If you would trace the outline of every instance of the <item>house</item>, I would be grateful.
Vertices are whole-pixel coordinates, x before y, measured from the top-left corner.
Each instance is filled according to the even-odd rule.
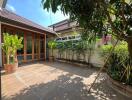
[[[64,20],[49,26],[52,30],[56,32],[57,36],[56,35],[55,39],[57,42],[61,42],[72,41],[72,44],[76,44],[81,38],[81,33],[83,33],[83,28],[79,27],[79,24],[75,21],[71,21],[68,19],[66,19]],[[107,44],[111,44],[111,36],[109,35],[105,36],[103,35],[97,34],[98,37],[96,38],[96,42],[94,47],[96,48],[98,48],[91,51],[93,51],[92,54],[91,63],[95,64],[97,66],[99,66],[103,64],[102,60],[99,54],[98,49],[101,45]],[[57,50],[54,50],[54,54],[52,54],[56,57],[54,58],[63,59],[67,59],[67,60],[71,59],[75,61],[76,61],[78,60],[77,55],[78,57],[78,53],[76,52],[74,52],[74,56],[73,54],[72,56],[73,52],[69,50],[70,51],[65,50],[63,51],[59,51],[59,49],[55,49]],[[88,60],[89,54],[87,49],[85,52],[85,57],[84,59],[84,55],[79,55],[81,60],[87,62]],[[95,63],[96,61],[96,64]]]
[[[46,42],[47,38],[54,36],[55,36],[55,32],[48,28],[46,28],[35,23],[14,13],[4,8],[7,0],[1,0],[0,11],[0,43],[4,42],[3,41],[3,33],[9,32],[7,33],[15,35],[16,33],[19,36],[24,38],[23,43],[24,47],[20,50],[17,51],[17,56],[19,63],[35,61],[41,60],[45,60],[46,58]],[[0,66],[1,66],[6,62],[5,60],[5,56],[0,47]]]
[[[51,29],[57,33],[57,35],[55,39],[55,40],[59,42],[72,41],[70,40],[74,41],[82,39],[81,38],[81,33],[83,33],[83,28],[79,27],[79,23],[78,25],[77,21],[71,21],[68,19],[64,19],[66,20],[63,20],[59,22],[49,26],[51,28],[53,28]],[[111,40],[111,35],[107,34],[107,36],[106,36],[103,34],[96,34],[98,35],[98,39],[101,41],[98,41],[97,45],[100,45],[107,44],[108,41],[110,44]]]
[[[71,21],[68,19],[64,19],[66,20],[63,20],[59,22],[49,26],[51,28],[53,28],[51,29],[57,33],[57,35],[55,39],[56,41],[60,42],[64,41],[79,40],[80,38],[80,33],[82,33],[82,28],[80,28],[76,21]]]

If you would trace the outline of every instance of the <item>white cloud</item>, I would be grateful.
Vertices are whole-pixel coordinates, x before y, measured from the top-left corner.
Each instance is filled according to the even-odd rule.
[[[48,12],[45,8],[45,11],[42,7],[40,11],[42,12],[43,16],[47,17],[47,20],[49,20],[49,24],[47,25],[50,25],[58,22],[66,19],[70,17],[69,16],[65,15],[59,10],[54,14],[55,13],[51,13],[53,12],[51,11]]]
[[[6,7],[7,9],[13,12],[16,12],[16,9],[11,5],[7,4]]]

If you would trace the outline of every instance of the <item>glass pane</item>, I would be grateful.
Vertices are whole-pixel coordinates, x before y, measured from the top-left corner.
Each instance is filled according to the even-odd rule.
[[[27,55],[27,60],[32,60],[32,55]]]
[[[27,54],[32,54],[32,34],[27,34]]]
[[[35,34],[34,41],[34,53],[37,54],[39,53],[39,36],[38,38],[37,34]]]
[[[34,55],[34,59],[38,59],[38,55]]]
[[[24,60],[24,56],[17,56],[18,60],[19,64],[20,63]]]
[[[20,54],[24,54],[24,37],[24,33],[22,32],[17,32],[16,35],[18,35],[19,39],[21,37],[23,37],[23,42],[22,40],[23,47],[23,48],[22,48],[18,50],[17,51],[18,56]]]
[[[44,36],[41,36],[40,39],[40,53],[44,53]]]
[[[44,54],[42,54],[41,53],[40,58],[44,58]]]

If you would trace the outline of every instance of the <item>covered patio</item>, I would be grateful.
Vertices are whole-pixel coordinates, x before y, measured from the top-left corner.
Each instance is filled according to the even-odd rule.
[[[60,62],[55,62],[51,63],[47,62],[36,62],[38,63],[22,65],[22,67],[19,67],[17,71],[15,73],[6,75],[2,75],[2,100],[129,100],[129,99],[110,88],[107,83],[106,79],[106,75],[105,73],[101,73],[101,74],[95,85],[92,89],[90,93],[88,93],[88,89],[92,83],[98,71],[97,69],[68,64]]]

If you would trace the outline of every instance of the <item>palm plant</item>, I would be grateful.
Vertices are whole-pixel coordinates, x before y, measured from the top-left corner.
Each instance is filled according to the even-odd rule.
[[[2,49],[5,53],[6,57],[6,63],[9,64],[10,64],[10,57],[12,50],[11,43],[12,39],[12,35],[11,37],[8,33],[2,33],[4,34],[3,38],[4,42],[2,45]]]
[[[11,54],[13,58],[13,61],[17,60],[16,57],[17,50],[21,49],[22,47],[23,49],[23,43],[22,45],[23,37],[20,37],[20,38],[16,35],[13,36],[12,34],[12,38],[10,39],[12,39],[11,44],[12,49]]]
[[[80,60],[80,55],[84,53],[85,51],[84,44],[83,46],[83,41],[78,41],[75,46],[76,49],[75,49],[77,56],[77,60]]]
[[[56,45],[57,45],[55,41],[52,40],[48,42],[48,46],[51,50],[51,56],[53,56],[53,51],[56,47]]]
[[[70,51],[72,46],[72,42],[70,41],[68,41],[64,43],[65,45],[66,57],[66,59],[71,59],[67,57],[70,57],[67,55],[70,55]]]
[[[3,35],[4,39],[4,43],[2,44],[2,48],[5,53],[6,57],[6,64],[4,64],[4,65],[6,72],[7,73],[11,73],[15,71],[18,64],[16,66],[15,62],[16,64],[15,59],[17,50],[22,48],[23,47],[22,42],[23,38],[21,38],[19,39],[17,35],[10,35],[7,33],[3,33],[4,37]],[[11,63],[10,57],[11,58],[13,58]]]
[[[11,62],[9,61],[10,57],[13,57],[13,63],[14,63],[16,55],[17,50],[22,48],[23,47],[22,43],[23,39],[21,36],[19,39],[17,35],[9,35],[8,33],[4,33],[4,43],[2,44],[2,48],[5,53],[7,60],[7,64],[8,64]]]

